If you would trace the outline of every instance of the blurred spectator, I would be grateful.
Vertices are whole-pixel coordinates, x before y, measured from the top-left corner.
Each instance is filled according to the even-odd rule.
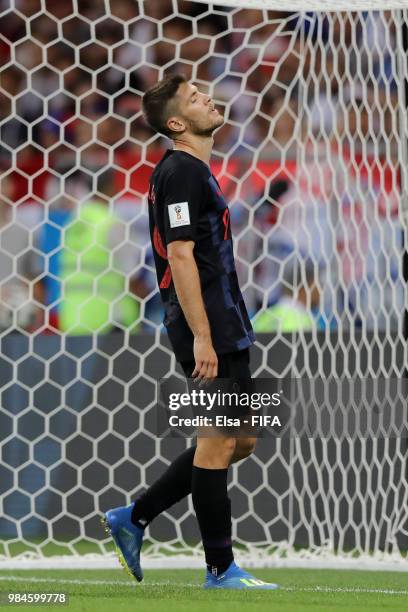
[[[16,208],[10,204],[10,199],[12,186],[10,178],[4,176],[1,182],[0,213],[0,329],[14,328],[31,331],[38,329],[43,323],[44,315],[42,306],[43,298],[42,285],[37,278],[41,273],[37,256],[31,246],[30,231],[35,223],[32,218],[34,211],[26,206]]]
[[[63,186],[57,177],[53,177],[48,183],[45,196],[48,202],[48,214],[38,233],[38,250],[47,260],[46,273],[42,279],[44,294],[44,300],[48,313],[48,324],[51,329],[58,329],[59,325],[58,315],[60,298],[62,293],[60,257],[62,248],[64,227],[71,222],[75,213],[76,203],[87,195],[87,186],[83,178],[76,176],[71,181],[68,177]],[[61,158],[58,170],[62,171],[64,160]]]
[[[317,322],[313,315],[318,309],[320,301],[320,293],[313,263],[306,263],[303,267],[301,263],[294,264],[292,260],[284,264],[283,269],[282,297],[277,303],[264,311],[255,318],[254,325],[255,332],[262,333],[289,333],[303,331],[309,331],[316,327]]]
[[[321,68],[318,74],[318,82],[315,86],[314,94],[311,99],[310,120],[311,128],[313,133],[318,138],[330,138],[336,125],[336,117],[338,109],[338,104],[339,82],[335,70],[333,54],[330,51],[321,58]]]
[[[168,69],[194,68],[192,76],[211,85],[216,78],[215,93],[218,100],[235,106],[230,120],[248,124],[243,140],[256,147],[268,136],[267,117],[272,117],[271,146],[264,149],[264,154],[271,154],[275,146],[284,147],[294,138],[294,125],[297,113],[297,89],[300,55],[305,80],[311,69],[319,81],[320,94],[311,80],[312,123],[328,134],[335,109],[330,106],[329,94],[335,95],[345,73],[353,78],[359,70],[363,78],[369,70],[382,87],[392,81],[392,49],[395,44],[395,30],[391,12],[355,14],[334,13],[318,19],[314,13],[307,13],[302,18],[293,12],[268,10],[268,20],[261,10],[245,9],[235,10],[229,21],[219,12],[200,15],[206,11],[206,6],[179,0],[177,15],[172,2],[152,0],[145,7],[145,15],[140,15],[133,0],[125,0],[117,6],[110,3],[111,14],[91,28],[91,22],[103,16],[103,9],[85,0],[77,14],[53,1],[47,4],[48,14],[39,13],[30,24],[30,39],[25,39],[24,21],[11,11],[7,16],[7,38],[12,43],[18,42],[15,58],[23,69],[5,89],[16,94],[25,86],[24,71],[31,72],[31,92],[20,104],[24,119],[30,123],[35,113],[42,110],[41,96],[50,96],[47,115],[60,121],[72,115],[75,109],[75,97],[89,95],[89,100],[81,102],[81,114],[96,121],[107,113],[112,114],[108,96],[114,96],[116,105],[121,97],[129,94],[129,87],[141,93],[150,86]],[[265,97],[264,118],[257,115],[247,122],[254,110],[249,93]],[[10,124],[10,146],[14,147],[26,137],[25,126]],[[133,125],[132,137],[145,141],[146,126],[140,122]],[[25,16],[33,13],[33,4],[26,0],[20,0],[19,8]],[[38,142],[47,148],[54,143],[49,137],[36,135]],[[65,91],[74,97],[63,95],[58,87],[61,76]],[[59,38],[58,21],[64,15],[61,31],[64,38]],[[331,51],[337,45],[335,64],[326,43]],[[299,47],[302,35],[306,38],[304,50]],[[325,82],[329,76],[332,80],[329,92]],[[102,104],[101,92],[108,94]],[[226,151],[226,144],[220,144],[222,153]],[[127,24],[129,36],[125,33],[123,24]]]
[[[71,334],[85,334],[95,331],[105,333],[115,328],[136,330],[139,314],[139,302],[135,294],[144,297],[145,289],[135,273],[128,275],[127,264],[129,252],[124,250],[126,227],[110,209],[109,203],[114,191],[112,171],[106,171],[98,176],[96,193],[92,196],[92,191],[84,176],[77,172],[70,175],[66,180],[65,190],[67,195],[58,200],[50,213],[49,222],[44,225],[41,243],[44,252],[50,254],[50,277],[45,282],[47,290],[47,304],[52,307],[59,328]]]
[[[34,200],[50,203],[48,219],[39,234],[41,253],[46,256],[47,276],[34,290],[45,292],[45,302],[56,316],[61,295],[61,248],[65,238],[74,242],[82,227],[85,242],[91,240],[87,219],[100,218],[102,227],[122,225],[108,207],[97,198],[92,205],[82,191],[79,171],[66,182],[72,194],[51,195],[62,164],[66,177],[80,167],[86,183],[86,168],[111,169],[123,192],[115,200],[126,200],[126,222],[135,235],[119,230],[107,231],[106,245],[116,253],[123,252],[115,281],[130,279],[134,292],[141,296],[154,289],[149,273],[148,234],[140,203],[146,190],[145,173],[157,160],[168,141],[152,132],[140,116],[142,93],[168,71],[182,71],[212,95],[225,112],[226,122],[215,138],[214,158],[221,162],[219,168],[239,190],[228,193],[239,233],[237,246],[240,269],[253,312],[267,295],[269,306],[280,297],[276,273],[285,258],[294,252],[329,264],[331,286],[324,290],[321,301],[329,312],[339,307],[327,300],[342,287],[342,303],[355,317],[347,324],[359,324],[358,305],[371,303],[374,295],[388,306],[393,299],[400,241],[394,238],[400,229],[394,212],[395,196],[385,192],[382,177],[374,181],[367,170],[368,154],[379,160],[384,154],[390,166],[398,149],[396,116],[395,49],[397,36],[393,12],[307,13],[256,10],[219,7],[214,11],[205,4],[180,0],[153,0],[143,3],[143,13],[135,0],[107,3],[82,0],[74,12],[71,4],[50,0],[42,13],[36,0],[19,0],[14,11],[6,0],[1,0],[3,37],[0,46],[0,77],[1,163],[14,170],[9,195],[20,204]],[[272,207],[262,206],[269,188],[293,160],[298,167],[287,172],[287,190]],[[18,206],[14,219],[3,204],[3,217],[14,221],[23,214]],[[31,232],[19,221],[14,230],[22,235]],[[29,264],[44,268],[38,256]],[[21,245],[37,244],[26,235]],[[392,218],[377,211],[394,209]],[[32,278],[36,271],[25,270],[26,278]],[[87,265],[77,249],[75,258]],[[370,319],[373,325],[380,315],[375,312]],[[144,269],[143,274],[132,274],[136,268]],[[155,305],[152,320],[158,319]],[[381,314],[384,325],[388,314]]]

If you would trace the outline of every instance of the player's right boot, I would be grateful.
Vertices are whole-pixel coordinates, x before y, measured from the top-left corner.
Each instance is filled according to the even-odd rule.
[[[131,516],[135,501],[128,506],[115,508],[108,511],[103,515],[101,521],[105,528],[106,532],[110,534],[114,540],[120,562],[126,571],[139,582],[143,580],[143,572],[140,563],[140,555],[144,533],[143,529],[132,523]]]
[[[207,569],[206,580],[204,588],[208,589],[214,589],[255,590],[275,590],[279,588],[277,584],[271,583],[266,583],[256,578],[236,565],[233,560],[228,569],[219,576],[213,576]]]

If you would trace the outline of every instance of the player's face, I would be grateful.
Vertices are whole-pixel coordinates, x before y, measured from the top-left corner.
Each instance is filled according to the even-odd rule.
[[[183,83],[180,87],[177,94],[179,99],[178,108],[181,118],[185,124],[187,130],[192,134],[205,136],[210,135],[219,127],[224,124],[224,117],[215,107],[215,105],[210,96],[199,91],[195,85],[188,83]]]

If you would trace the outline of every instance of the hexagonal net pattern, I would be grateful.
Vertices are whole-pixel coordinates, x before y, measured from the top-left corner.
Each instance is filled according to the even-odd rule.
[[[405,97],[407,12],[396,2],[371,3],[378,11],[353,12],[359,3],[295,1],[284,11],[273,1],[224,2],[226,6],[183,0],[0,0],[0,96],[1,172],[0,225],[0,451],[0,560],[43,559],[68,554],[74,563],[95,554],[108,561],[113,548],[98,524],[101,511],[129,502],[156,479],[190,441],[156,437],[154,425],[155,381],[179,370],[165,336],[148,231],[146,197],[150,173],[170,142],[148,128],[141,114],[141,95],[168,72],[181,72],[212,96],[226,119],[215,135],[212,167],[230,204],[237,268],[244,297],[258,335],[252,358],[256,376],[333,381],[337,378],[387,380],[404,376],[407,360],[403,315],[407,302],[403,249],[407,210],[407,118]],[[397,435],[366,438],[330,430],[318,440],[306,437],[260,440],[255,455],[230,470],[234,537],[248,563],[324,562],[358,559],[358,563],[401,562],[408,545],[406,438]],[[190,498],[157,517],[150,527],[144,558],[163,564],[177,555],[191,564],[203,554]],[[344,414],[373,409],[373,402],[356,401],[351,407],[339,399],[334,408]],[[316,393],[307,405],[311,412],[325,407],[326,396]]]

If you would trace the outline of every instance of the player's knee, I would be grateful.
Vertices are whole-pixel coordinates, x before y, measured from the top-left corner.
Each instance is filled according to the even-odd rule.
[[[256,438],[249,437],[247,438],[241,438],[237,439],[236,444],[235,454],[237,458],[237,460],[245,458],[252,454],[254,452],[256,444]]]
[[[198,460],[200,464],[204,463],[206,467],[211,468],[220,467],[229,465],[236,449],[236,439],[232,437],[217,436],[219,437],[198,438],[197,443],[196,459]]]
[[[218,445],[218,452],[226,459],[230,459],[234,455],[236,448],[236,439],[233,437],[217,437]]]

